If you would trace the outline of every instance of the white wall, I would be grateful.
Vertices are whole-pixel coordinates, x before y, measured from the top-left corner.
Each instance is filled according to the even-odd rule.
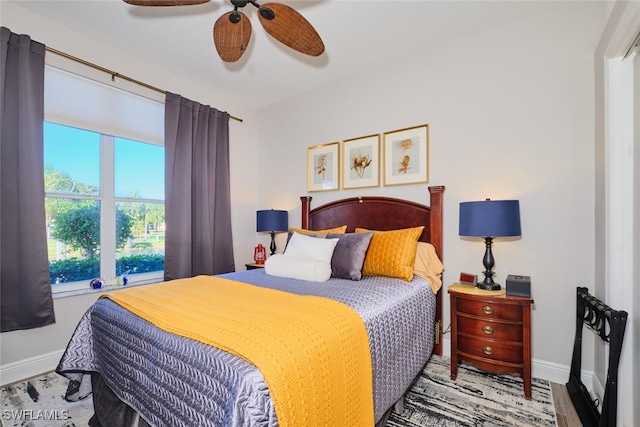
[[[535,302],[533,314],[533,357],[548,363],[569,366],[575,329],[575,289],[578,285],[593,287],[594,230],[594,88],[593,53],[603,25],[604,4],[578,4],[550,2],[549,12],[471,34],[402,62],[392,63],[270,107],[260,112],[260,156],[273,171],[281,171],[260,194],[258,199],[292,211],[291,218],[299,223],[300,210],[297,196],[306,195],[306,149],[310,146],[421,124],[430,123],[431,185],[446,185],[444,239],[445,284],[453,283],[461,271],[482,273],[483,241],[464,241],[457,236],[458,208],[460,201],[509,198],[520,199],[523,237],[515,241],[494,241],[497,281],[503,284],[507,274],[530,274]],[[313,193],[313,207],[336,198],[376,194],[429,202],[425,184]],[[593,369],[593,356],[586,352],[583,367]],[[449,324],[448,299],[445,295],[445,327]]]
[[[33,39],[51,47],[149,84],[225,111],[244,120],[241,124],[234,120],[230,120],[231,162],[232,221],[234,241],[234,251],[237,269],[244,269],[244,263],[251,262],[256,239],[255,226],[255,216],[257,195],[258,159],[255,148],[257,141],[257,111],[239,104],[228,94],[215,92],[209,88],[198,86],[186,79],[167,70],[146,62],[120,51],[117,47],[106,45],[22,8],[14,3],[0,2],[0,24],[7,27],[15,33],[28,34]],[[0,368],[2,384],[20,379],[20,372],[36,374],[42,365],[47,371],[56,367],[55,355],[64,349],[79,319],[93,301],[98,297],[95,295],[55,299],[54,304],[57,321],[54,325],[27,331],[1,333]],[[42,361],[34,360],[42,357]]]

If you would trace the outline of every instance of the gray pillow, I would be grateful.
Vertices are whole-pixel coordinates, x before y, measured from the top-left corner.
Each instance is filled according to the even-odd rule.
[[[365,232],[361,233],[329,234],[325,238],[337,238],[339,239],[331,259],[332,277],[355,280],[360,280],[362,277],[362,270],[365,258],[373,233],[374,232]]]

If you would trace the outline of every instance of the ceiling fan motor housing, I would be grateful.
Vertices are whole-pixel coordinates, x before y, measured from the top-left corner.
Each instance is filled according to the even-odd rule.
[[[234,7],[234,11],[229,17],[230,21],[235,24],[240,22],[241,18],[240,14],[235,12],[237,12],[238,8],[244,8],[249,2],[258,9],[260,14],[264,19],[271,20],[275,19],[275,14],[272,9],[259,5],[256,1],[252,0],[231,0],[231,2]]]

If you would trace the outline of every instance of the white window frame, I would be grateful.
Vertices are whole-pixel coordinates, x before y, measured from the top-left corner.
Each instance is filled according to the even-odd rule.
[[[98,195],[79,195],[62,194],[54,192],[45,192],[45,197],[74,199],[79,200],[94,200],[100,202],[100,277],[104,283],[104,287],[118,286],[118,278],[116,274],[116,203],[121,202],[150,203],[165,204],[165,200],[139,198],[115,197],[115,136],[100,134],[100,190]],[[155,282],[163,280],[165,270],[128,275],[130,285]],[[85,290],[90,290],[90,280],[85,280],[51,285],[53,294],[72,291]],[[143,141],[135,141],[141,143],[148,143]],[[149,144],[163,146],[159,144],[149,143]],[[55,123],[64,126],[68,125]]]

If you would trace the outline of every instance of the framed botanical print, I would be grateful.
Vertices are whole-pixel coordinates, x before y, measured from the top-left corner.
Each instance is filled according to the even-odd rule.
[[[342,189],[350,189],[370,187],[379,187],[379,181],[380,159],[379,153],[380,139],[380,135],[370,135],[343,141],[342,166]]]
[[[308,185],[308,192],[335,190],[339,190],[339,142],[325,144],[308,147],[307,153]]]
[[[392,131],[384,133],[384,186],[405,184],[424,183],[428,182],[429,172],[429,133],[428,124]]]

